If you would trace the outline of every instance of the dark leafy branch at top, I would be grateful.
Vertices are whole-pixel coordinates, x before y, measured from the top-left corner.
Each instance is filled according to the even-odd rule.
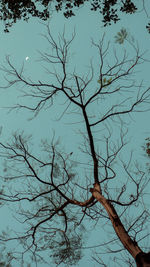
[[[65,17],[68,18],[76,15],[76,10],[85,4],[88,0],[64,0],[66,1],[60,0],[0,0],[0,20],[4,21],[5,28],[4,32],[9,32],[9,27],[10,27],[19,20],[24,19],[22,20],[28,21],[32,17],[37,17],[45,21],[49,19],[53,9],[53,5],[57,12],[62,11]],[[122,0],[124,1],[116,0],[93,0],[89,1],[91,6],[89,7],[91,11],[99,11],[102,16],[102,21],[105,26],[109,25],[113,22],[115,23],[120,20],[121,15],[118,13],[123,12],[127,14],[133,14],[137,11],[143,9],[147,15],[148,14],[146,5],[148,2],[148,0],[141,0],[140,8],[135,0]],[[146,27],[149,33],[150,31],[150,27],[149,22]]]

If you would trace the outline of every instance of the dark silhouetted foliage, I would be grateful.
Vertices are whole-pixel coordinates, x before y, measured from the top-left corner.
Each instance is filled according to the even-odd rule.
[[[47,20],[50,16],[51,10],[52,12],[51,4],[54,4],[56,11],[62,11],[65,17],[67,18],[75,16],[75,11],[82,6],[84,6],[85,2],[88,2],[88,0],[0,0],[0,20],[4,21],[5,27],[4,32],[9,32],[9,27],[10,27],[19,20],[24,19],[22,20],[28,21],[30,17],[37,17],[43,20]],[[91,11],[99,11],[102,15],[102,21],[104,24],[104,26],[111,25],[112,22],[116,23],[120,18],[119,11],[123,12],[127,14],[131,14],[135,13],[138,9],[136,1],[126,0],[122,1],[118,0],[91,0],[90,2],[91,6],[90,7]],[[146,28],[150,34],[149,23]]]

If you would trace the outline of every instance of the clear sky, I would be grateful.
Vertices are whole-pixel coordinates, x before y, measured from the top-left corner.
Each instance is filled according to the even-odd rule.
[[[119,30],[123,27],[137,40],[140,48],[143,51],[147,50],[146,58],[150,58],[150,37],[145,28],[147,21],[146,13],[139,13],[135,15],[122,15],[122,20],[115,25],[104,28],[101,22],[100,13],[90,12],[88,8],[84,7],[77,11],[75,16],[68,20],[64,18],[62,14],[58,14],[54,12],[50,21],[50,25],[53,35],[55,36],[65,28],[67,35],[70,36],[75,27],[76,37],[73,43],[71,52],[72,61],[79,71],[84,72],[91,58],[95,56],[94,51],[91,46],[91,38],[97,41],[102,37],[103,33],[106,33],[106,40],[110,40],[112,46],[119,50],[119,44],[115,44],[114,37]],[[70,130],[68,123],[73,119],[68,116],[68,120],[64,119],[60,122],[57,121],[57,109],[55,115],[48,110],[42,112],[33,120],[27,120],[32,115],[24,111],[16,113],[14,112],[8,113],[6,108],[19,100],[20,88],[14,90],[10,89],[0,89],[0,111],[1,113],[0,124],[3,128],[1,138],[6,140],[10,138],[12,132],[22,129],[28,134],[32,133],[35,141],[52,134],[52,129],[55,129],[57,136],[61,133],[61,140],[70,152],[75,150],[76,144],[73,140],[75,140],[79,145],[80,137],[76,138],[76,126],[72,125]],[[35,81],[48,79],[42,68],[42,63],[36,60],[39,58],[38,50],[43,51],[47,48],[47,43],[40,35],[46,32],[45,28],[38,19],[31,19],[28,23],[24,22],[19,22],[10,29],[10,34],[3,33],[3,27],[0,28],[0,65],[5,65],[5,56],[10,54],[10,58],[16,67],[20,67],[24,62],[25,75],[31,78]],[[143,146],[144,138],[150,135],[149,123],[150,111],[143,113],[139,113],[133,116],[133,119],[129,127],[129,135],[131,138],[128,149],[136,150],[138,154],[142,153],[141,144]],[[137,76],[137,80],[143,80],[143,84],[148,87],[150,85],[149,62],[145,62],[139,69]],[[100,235],[100,229],[98,235],[97,232],[89,232],[86,246],[93,246],[99,244]],[[85,258],[84,256],[78,266],[83,267],[88,265],[92,267],[97,266],[92,260],[88,249],[84,249]],[[2,208],[3,217],[0,223],[0,228],[4,228],[8,221],[11,226],[11,219],[8,210]],[[5,81],[3,77],[3,73],[0,70],[0,85],[5,85]],[[74,126],[74,133],[71,132]],[[39,265],[39,267],[44,267],[44,265]],[[29,57],[27,61],[25,57]],[[124,43],[124,48],[127,46]],[[115,265],[110,266],[115,267]]]

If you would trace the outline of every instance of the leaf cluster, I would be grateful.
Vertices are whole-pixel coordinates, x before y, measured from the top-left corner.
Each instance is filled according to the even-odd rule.
[[[75,14],[76,10],[85,5],[85,2],[90,2],[91,5],[90,8],[91,11],[99,11],[102,16],[102,21],[105,26],[112,25],[110,24],[115,23],[121,19],[119,13],[122,12],[128,14],[134,14],[138,9],[136,1],[127,0],[123,1],[115,0],[90,0],[92,1],[84,0],[71,0],[73,1],[67,0],[66,1],[60,0],[22,0],[0,0],[0,18],[4,23],[4,31],[9,33],[9,28],[15,23],[20,20],[28,21],[32,17],[36,17],[40,19],[45,21],[49,19],[52,11],[52,5],[53,3],[57,12],[63,11],[64,17],[68,18],[76,15]],[[146,27],[149,33],[149,24]]]

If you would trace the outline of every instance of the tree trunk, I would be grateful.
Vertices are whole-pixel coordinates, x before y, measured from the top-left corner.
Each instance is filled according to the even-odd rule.
[[[131,239],[124,227],[115,209],[108,199],[106,199],[101,193],[100,185],[97,183],[95,183],[94,186],[95,187],[90,189],[90,190],[93,196],[96,199],[101,203],[107,212],[112,223],[114,229],[117,235],[125,248],[132,256],[135,260],[137,265],[137,267],[150,267],[150,252],[148,253],[144,253],[140,248],[136,242]]]
[[[150,252],[148,253],[140,252],[136,257],[135,261],[136,260],[137,267],[150,267]]]

